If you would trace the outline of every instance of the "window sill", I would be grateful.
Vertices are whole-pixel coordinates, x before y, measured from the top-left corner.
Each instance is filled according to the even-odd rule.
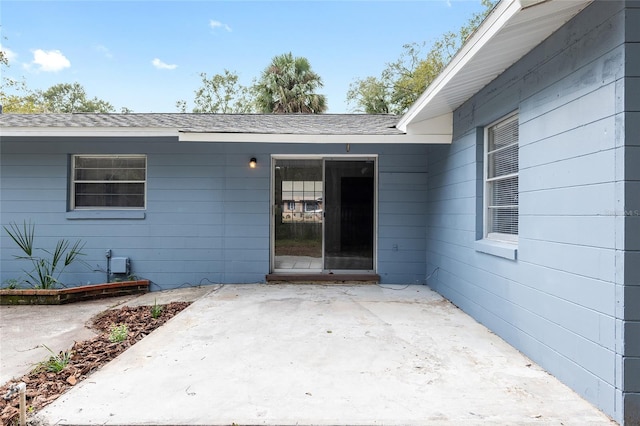
[[[517,244],[504,242],[494,240],[486,239],[475,241],[474,247],[476,251],[512,260],[517,260]]]
[[[145,219],[146,215],[145,211],[137,210],[78,210],[74,211],[70,211],[66,213],[66,220],[112,220],[114,219],[119,220],[123,219],[130,220],[141,220]]]

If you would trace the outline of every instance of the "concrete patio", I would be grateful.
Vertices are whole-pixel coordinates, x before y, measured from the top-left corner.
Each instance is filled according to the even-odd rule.
[[[322,258],[313,257],[309,256],[301,256],[282,255],[278,256],[275,256],[275,269],[284,269],[303,270],[307,269],[322,270]]]
[[[608,417],[440,296],[423,286],[332,286],[258,285],[227,285],[205,294],[180,314],[40,412],[42,419],[52,424],[343,424],[353,425],[528,424],[596,425],[615,424]]]

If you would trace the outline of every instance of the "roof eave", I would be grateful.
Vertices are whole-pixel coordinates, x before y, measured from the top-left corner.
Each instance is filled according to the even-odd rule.
[[[0,137],[178,137],[178,129],[172,128],[154,128],[132,127],[5,127],[0,130]]]
[[[346,143],[355,144],[381,144],[385,143],[396,144],[447,144],[451,142],[449,135],[436,135],[378,134],[357,135],[349,134],[284,134],[262,133],[223,133],[211,132],[179,131],[178,142],[210,142],[255,143],[293,143],[326,144]]]
[[[433,134],[409,135],[401,133],[393,134],[299,134],[277,133],[244,133],[205,131],[195,131],[176,128],[108,127],[7,127],[0,130],[0,137],[25,137],[29,138],[56,137],[113,138],[123,137],[138,138],[150,138],[167,137],[176,138],[180,142],[219,142],[242,143],[320,143],[331,144],[340,143],[363,144],[379,144],[383,143],[400,144],[447,144],[451,142],[450,134]]]
[[[429,131],[425,121],[451,114],[461,105],[544,40],[572,17],[589,4],[593,0],[501,0],[457,53],[451,61],[418,99],[400,119],[396,127],[403,132],[412,133]],[[525,35],[526,40],[505,38],[505,34],[518,29],[519,20],[532,20],[539,16],[548,23]],[[478,60],[489,55],[497,55],[500,60],[485,62]],[[473,81],[462,76],[474,75]],[[558,9],[564,13],[549,13]],[[504,49],[505,42],[509,44],[509,49]]]

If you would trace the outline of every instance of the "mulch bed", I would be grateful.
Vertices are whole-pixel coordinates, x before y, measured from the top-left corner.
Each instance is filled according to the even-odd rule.
[[[191,302],[174,302],[167,305],[162,305],[160,315],[153,319],[152,306],[126,307],[106,311],[100,314],[93,319],[90,326],[100,334],[92,339],[75,343],[69,351],[70,355],[70,360],[66,367],[57,373],[35,369],[17,380],[13,380],[0,387],[0,424],[5,425],[17,424],[19,416],[19,398],[16,393],[8,402],[1,397],[6,395],[11,385],[23,381],[27,386],[26,397],[28,416],[34,414],[60,396],[68,389],[83,380],[99,368],[113,359],[184,309],[189,306]],[[110,341],[110,335],[113,325],[126,324],[128,332],[127,338],[121,342],[114,343]],[[62,351],[58,356],[62,357],[66,354]]]

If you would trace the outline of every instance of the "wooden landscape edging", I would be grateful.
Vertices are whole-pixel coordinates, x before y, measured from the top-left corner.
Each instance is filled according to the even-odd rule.
[[[103,298],[147,293],[149,290],[150,280],[135,280],[133,281],[126,281],[82,286],[57,289],[4,289],[0,290],[0,305],[56,305],[88,300],[93,300]]]

